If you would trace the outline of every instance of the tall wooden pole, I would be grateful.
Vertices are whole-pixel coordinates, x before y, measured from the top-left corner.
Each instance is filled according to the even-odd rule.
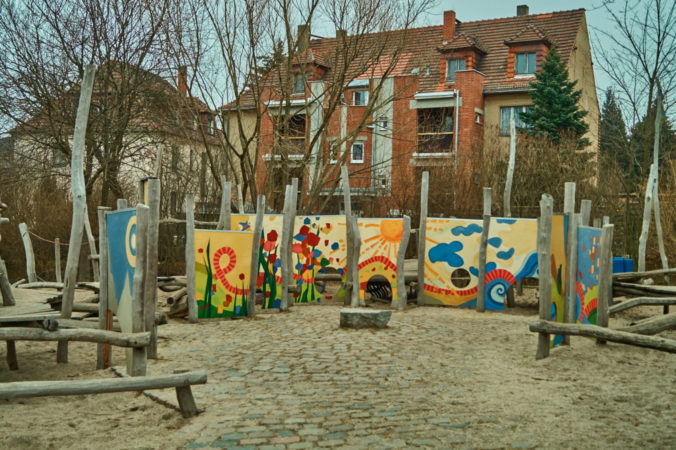
[[[603,225],[601,240],[601,249],[599,273],[599,285],[597,299],[597,324],[598,326],[607,328],[609,323],[609,305],[612,299],[612,250],[614,229],[614,225]],[[604,340],[598,339],[597,344],[605,344]]]
[[[36,268],[35,261],[34,253],[31,240],[28,231],[27,225],[24,223],[19,223],[19,230],[24,246],[26,261],[26,268],[27,278],[29,283],[33,283],[37,282]]]
[[[217,226],[217,230],[230,230],[231,228],[230,220],[231,216],[231,183],[226,181],[226,176],[221,174],[221,184],[222,192],[220,209],[219,218]]]
[[[148,206],[139,203],[136,208],[136,262],[133,279],[133,285],[132,306],[131,311],[132,333],[139,333],[145,331],[144,310],[144,297],[147,284],[147,270],[148,232],[149,210]],[[146,376],[147,352],[146,346],[126,351],[131,354],[131,361],[127,361],[128,374],[132,376]]]
[[[485,284],[486,268],[487,246],[491,217],[492,195],[492,189],[485,187],[483,190],[483,224],[479,250],[478,275],[478,287],[476,305],[476,312],[485,312]]]
[[[351,307],[356,307],[360,305],[359,292],[359,275],[358,270],[360,242],[360,236],[356,219],[352,214],[350,188],[348,170],[346,166],[341,166],[341,183],[344,199],[344,206],[346,222],[347,260],[346,268],[347,272],[347,284],[350,288],[349,293],[350,295],[346,297],[345,303],[350,302]]]
[[[75,125],[72,150],[71,165],[71,187],[73,207],[72,222],[64,280],[64,285],[61,314],[62,318],[67,319],[71,318],[75,288],[77,281],[77,272],[82,240],[85,217],[87,210],[85,185],[83,168],[84,164],[85,144],[86,132],[95,72],[95,68],[92,64],[85,67]],[[68,341],[59,341],[57,349],[57,362],[66,363],[68,359]]]
[[[258,272],[259,260],[260,239],[263,228],[263,221],[265,212],[266,204],[264,195],[258,195],[257,199],[256,218],[253,231],[254,235],[253,240],[251,266],[250,277],[249,294],[247,304],[247,317],[255,317],[255,310],[256,292]]]
[[[155,316],[157,301],[157,282],[159,227],[161,184],[159,179],[150,177],[147,181],[148,203],[149,211],[148,218],[146,278],[146,283],[144,289],[144,325],[145,331],[151,331],[151,341],[147,349],[147,354],[148,358],[157,359],[157,326],[155,320]]]
[[[589,226],[590,222],[592,202],[588,199],[582,199],[580,205],[580,211],[582,223],[583,226]]]
[[[566,256],[568,266],[570,266],[570,256],[572,251],[572,239],[573,231],[577,229],[574,227],[575,205],[575,198],[576,184],[573,182],[566,182],[564,186],[564,204],[563,211],[568,223]],[[567,322],[570,299],[570,295],[569,291],[571,283],[570,276],[570,267],[566,274],[565,291],[565,300],[564,317]],[[571,336],[563,335],[562,345],[569,345]]]
[[[99,228],[99,271],[100,269],[99,278],[100,282],[98,312],[99,310],[99,329],[103,330],[107,330],[108,300],[108,248],[107,237],[106,212],[111,209],[107,207],[98,207],[97,211]],[[110,351],[110,344],[97,344],[97,370],[107,368],[106,347],[108,352]]]
[[[504,213],[505,217],[511,217],[511,193],[513,181],[513,177],[515,168],[516,140],[516,130],[515,123],[514,110],[512,107],[510,115],[510,149],[507,174],[505,184],[504,198],[503,201]]]
[[[417,233],[417,304],[420,306],[424,304],[424,284],[425,280],[424,273],[425,273],[424,266],[426,247],[426,225],[428,210],[429,172],[425,170],[422,174],[421,185],[420,210],[420,218],[419,227]]]
[[[391,307],[395,307],[399,310],[404,310],[407,305],[407,297],[405,283],[405,256],[411,233],[411,221],[409,216],[404,215],[403,220],[404,220],[402,238],[397,255],[397,291],[398,301],[395,301],[393,296]]]
[[[293,210],[294,199],[293,198],[296,194],[293,190],[293,185],[286,185],[283,215],[283,225],[281,237],[281,249],[282,265],[281,269],[282,275],[282,293],[280,309],[284,311],[288,310],[293,301],[288,287],[293,284],[293,259],[289,256],[292,244],[293,234],[293,229],[295,221],[295,210]]]
[[[189,193],[186,197],[186,236],[185,240],[186,244],[185,248],[186,270],[186,285],[189,321],[192,323],[196,323],[198,319],[198,310],[195,295],[195,254],[194,233],[195,229],[194,210],[194,195]]]
[[[538,292],[539,298],[539,318],[542,320],[551,320],[551,286],[552,280],[548,270],[551,264],[551,238],[553,207],[553,197],[547,194],[543,194],[540,203],[540,209],[541,213],[538,222],[538,239],[537,243],[539,275],[539,288]],[[550,342],[550,335],[547,333],[539,333],[536,355],[536,359],[541,359],[549,356]]]
[[[55,278],[56,282],[62,282],[61,263],[61,253],[60,249],[61,245],[60,238],[56,237],[54,242],[55,260]]]

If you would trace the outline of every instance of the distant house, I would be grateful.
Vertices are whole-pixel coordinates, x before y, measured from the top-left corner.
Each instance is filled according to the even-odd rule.
[[[555,45],[572,78],[582,90],[581,107],[588,111],[589,139],[595,152],[598,145],[599,108],[596,93],[589,39],[584,9],[529,15],[528,6],[519,6],[515,17],[466,22],[458,20],[454,11],[443,12],[443,25],[359,36],[365,47],[371,40],[387,38],[395,41],[399,33],[405,33],[404,47],[400,50],[396,69],[391,72],[379,93],[372,92],[378,74],[372,71],[355,75],[344,87],[344,98],[325,133],[321,149],[311,149],[314,161],[331,161],[344,152],[350,152],[347,162],[351,176],[351,184],[358,189],[355,209],[374,215],[397,214],[399,208],[416,195],[415,181],[423,170],[440,167],[449,177],[454,172],[467,179],[485,143],[508,145],[508,126],[511,110],[518,114],[532,105],[529,86],[549,50]],[[313,122],[327,103],[318,94],[332,82],[332,60],[339,38],[310,39],[309,30],[299,27],[299,48],[302,52],[293,65],[292,94],[287,104],[275,105],[276,85],[272,80],[267,87],[265,115],[261,121],[258,183],[278,178],[279,159],[270,156],[270,149],[281,141],[275,134],[275,117],[283,106],[290,114],[285,141],[291,149],[297,147],[298,161],[308,152],[307,144],[314,136]],[[362,115],[369,98],[376,95],[379,106],[356,136],[338,147],[331,143],[343,139],[346,131]],[[242,98],[241,110],[255,108],[250,99]],[[289,153],[287,164],[293,172],[294,151]],[[306,165],[306,172],[293,174],[309,178],[311,170]],[[340,200],[329,204],[338,213]],[[344,34],[339,37],[348,41],[354,37]],[[392,201],[377,201],[383,197],[392,197]]]
[[[110,63],[115,67],[109,71],[104,67],[97,70],[89,115],[87,144],[89,153],[97,153],[104,161],[106,152],[122,152],[121,165],[103,166],[93,159],[85,169],[89,175],[97,171],[114,170],[123,196],[132,197],[136,194],[136,184],[139,179],[153,174],[158,151],[162,148],[162,212],[171,214],[181,212],[185,194],[191,192],[195,194],[199,211],[206,212],[217,208],[219,194],[205,149],[210,148],[217,173],[224,173],[226,165],[219,154],[221,131],[217,125],[216,113],[199,99],[187,94],[187,69],[180,67],[175,86],[164,78],[143,69],[123,67],[120,63]],[[68,183],[73,129],[79,93],[79,84],[68,89],[63,97],[53,101],[60,107],[47,111],[41,111],[10,131],[13,147],[13,164],[48,173]],[[111,88],[102,79],[107,76],[118,77],[124,69],[126,76],[142,78],[134,87],[137,91],[130,106],[110,92]],[[128,120],[124,129],[110,123],[118,120]],[[99,175],[95,185],[99,187],[104,175]],[[116,135],[118,129],[124,130],[124,136]]]

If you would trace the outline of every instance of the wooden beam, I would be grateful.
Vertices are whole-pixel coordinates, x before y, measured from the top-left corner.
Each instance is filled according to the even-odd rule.
[[[542,320],[548,320],[551,316],[551,285],[552,281],[548,270],[551,264],[551,238],[553,207],[553,199],[551,195],[543,194],[540,201],[540,217],[538,221],[538,238],[537,242],[538,260],[538,267],[543,268],[540,272],[538,293],[539,299],[539,318]],[[544,332],[538,334],[538,343],[536,353],[536,359],[541,359],[545,358],[549,355],[550,345],[550,334]]]
[[[261,234],[263,230],[263,221],[265,213],[266,203],[264,195],[258,195],[257,199],[256,216],[255,222],[253,230],[254,236],[253,235],[252,256],[250,270],[250,274],[249,295],[247,301],[247,317],[255,317],[255,305],[257,281],[258,274],[260,241]]]
[[[92,273],[93,281],[98,282],[99,280],[99,264],[96,243],[92,231],[88,213],[86,208],[85,212],[84,223],[84,228],[85,232],[88,242],[90,253],[89,258],[91,262],[92,266]]]
[[[529,328],[531,332],[583,336],[601,339],[608,341],[643,347],[651,348],[672,353],[676,353],[676,340],[668,339],[655,336],[645,336],[628,332],[608,329],[594,325],[570,324],[565,324],[549,321],[537,320],[530,323]]]
[[[485,285],[486,269],[487,247],[488,238],[491,218],[492,200],[492,189],[484,186],[483,191],[483,224],[479,250],[478,275],[478,287],[476,305],[476,312],[485,312]]]
[[[244,200],[242,190],[242,185],[238,183],[237,187],[238,203],[238,211],[240,214],[244,214]]]
[[[618,281],[627,280],[633,280],[655,276],[665,275],[667,274],[676,273],[676,268],[670,268],[668,269],[660,269],[648,271],[638,272],[626,272],[613,274],[613,279]]]
[[[508,165],[505,186],[503,204],[505,217],[511,217],[511,193],[513,181],[513,177],[515,168],[516,142],[516,137],[515,116],[514,108],[511,108],[510,121],[510,147]]]
[[[614,229],[614,225],[603,225],[601,240],[601,249],[599,273],[599,281],[597,299],[597,325],[603,327],[607,328],[609,324],[609,306],[612,301],[612,250]],[[605,344],[604,340],[598,339],[597,344]]]
[[[85,217],[87,210],[84,174],[84,161],[86,132],[95,72],[95,67],[89,64],[85,66],[75,124],[71,156],[71,187],[73,211],[67,259],[64,278],[64,288],[61,312],[61,317],[67,319],[71,317],[74,298],[74,292],[77,281],[77,275]],[[66,363],[68,359],[68,353],[67,340],[57,344],[57,362]]]
[[[428,210],[429,172],[425,170],[422,174],[421,185],[420,210],[420,219],[418,231],[416,238],[417,240],[417,276],[419,282],[417,288],[417,304],[420,306],[424,304],[424,265],[426,250],[426,225]]]
[[[43,341],[75,341],[108,344],[120,347],[137,348],[145,348],[150,342],[150,332],[130,333],[122,333],[111,331],[85,328],[77,329],[58,329],[54,331],[49,331],[39,328],[17,327],[0,327],[0,340]]]
[[[396,302],[393,295],[391,307],[395,307],[399,310],[404,310],[407,305],[407,297],[405,283],[405,274],[404,270],[405,262],[405,256],[410,236],[411,221],[409,216],[404,215],[403,220],[404,220],[402,238],[397,255],[397,293],[398,299]]]
[[[583,226],[589,226],[590,222],[592,205],[592,201],[588,199],[582,199],[580,206],[581,222]]]
[[[663,331],[676,329],[676,313],[672,313],[670,314],[661,315],[648,318],[626,327],[619,328],[618,330],[645,335],[653,335]]]
[[[4,261],[0,257],[0,294],[2,297],[3,302],[3,306],[11,306],[15,304],[14,298],[11,285],[8,278],[7,271]]]
[[[155,323],[155,317],[157,302],[157,280],[158,258],[159,232],[161,186],[159,178],[149,178],[147,181],[147,203],[149,208],[148,219],[147,246],[146,264],[145,266],[146,272],[144,288],[143,309],[143,313],[145,326],[144,329],[151,332],[151,342],[147,349],[147,357],[153,359],[157,359],[157,327]]]
[[[612,314],[628,309],[638,306],[649,305],[676,305],[676,297],[639,297],[624,301],[623,301],[609,307],[609,314]]]
[[[55,279],[57,283],[62,283],[61,264],[61,253],[60,249],[61,245],[60,238],[56,237],[54,242],[55,260]]]
[[[198,319],[198,310],[195,295],[195,253],[194,234],[195,230],[194,213],[194,195],[189,193],[186,197],[186,242],[185,249],[186,271],[186,284],[189,322],[196,323]]]
[[[293,207],[295,193],[292,185],[286,185],[283,214],[283,226],[281,236],[281,246],[280,251],[282,259],[281,276],[282,274],[282,292],[280,310],[287,311],[293,301],[293,297],[289,290],[289,286],[293,284],[293,258],[290,256],[293,236],[293,231],[295,220],[295,211]]]
[[[565,279],[565,297],[564,320],[570,323],[570,311],[574,311],[574,296],[571,302],[571,296],[575,294],[575,269],[572,265],[571,257],[576,251],[576,245],[573,247],[573,235],[577,236],[577,228],[575,224],[575,198],[576,184],[573,182],[566,182],[564,185],[564,207],[563,211],[568,221],[567,240],[566,256],[568,268]],[[570,337],[564,334],[562,345],[569,345],[570,341]],[[571,285],[573,287],[571,294]]]
[[[136,207],[136,262],[133,279],[133,289],[131,313],[131,325],[133,334],[146,331],[145,327],[144,312],[144,295],[146,288],[148,237],[149,207],[139,203]],[[133,376],[142,376],[146,375],[147,360],[147,350],[145,346],[141,348],[134,348],[131,354],[131,361],[127,360],[128,373]]]

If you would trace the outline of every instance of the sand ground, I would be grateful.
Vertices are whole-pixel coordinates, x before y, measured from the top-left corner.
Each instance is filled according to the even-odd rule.
[[[149,361],[149,374],[169,373],[177,369],[207,370],[209,384],[192,387],[201,415],[188,420],[166,404],[176,404],[173,390],[152,391],[154,399],[136,392],[83,396],[34,398],[0,402],[0,448],[188,448],[208,447],[311,448],[325,446],[360,448],[430,447],[449,448],[674,448],[676,436],[676,355],[618,344],[600,346],[585,338],[572,338],[572,345],[554,349],[548,359],[535,361],[536,335],[528,331],[528,322],[536,317],[533,292],[527,290],[517,309],[480,314],[468,309],[422,307],[394,313],[386,330],[343,330],[338,327],[340,304],[294,306],[291,313],[262,314],[251,320],[203,321],[195,325],[177,319],[159,328],[159,360]],[[0,382],[105,378],[117,376],[111,369],[95,371],[96,344],[70,343],[69,364],[56,364],[55,343],[17,342],[20,370],[10,372],[4,364],[0,366]],[[611,328],[661,312],[658,307],[641,307],[611,318]],[[114,364],[123,363],[123,350],[114,349]],[[676,331],[661,334],[676,339]]]

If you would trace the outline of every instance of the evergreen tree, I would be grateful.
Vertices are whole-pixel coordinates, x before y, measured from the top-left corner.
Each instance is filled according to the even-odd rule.
[[[258,79],[261,79],[270,73],[272,70],[280,65],[284,59],[284,45],[282,41],[278,40],[273,45],[272,51],[271,53],[260,58],[260,62],[252,71],[252,75]]]
[[[635,169],[636,173],[648,174],[653,158],[654,132],[655,123],[654,122],[656,105],[654,101],[650,110],[646,116],[632,127],[631,131],[630,150],[634,151]],[[676,133],[668,119],[665,118],[661,127],[660,138],[659,161],[660,170],[664,167],[666,162],[676,158]]]
[[[612,88],[609,88],[606,92],[606,96],[602,107],[599,130],[600,134],[599,143],[602,160],[610,159],[615,161],[624,173],[629,173],[630,169],[633,170],[633,158],[630,157],[627,136],[627,128]]]
[[[520,119],[526,126],[527,133],[538,136],[545,136],[557,143],[563,135],[572,134],[577,140],[578,149],[590,145],[589,139],[583,137],[590,127],[583,119],[587,113],[579,107],[578,102],[581,96],[581,90],[575,90],[576,82],[568,80],[568,73],[555,47],[552,47],[545,59],[541,69],[536,75],[536,81],[529,83],[532,89],[531,94],[534,106],[530,111],[520,113]]]

